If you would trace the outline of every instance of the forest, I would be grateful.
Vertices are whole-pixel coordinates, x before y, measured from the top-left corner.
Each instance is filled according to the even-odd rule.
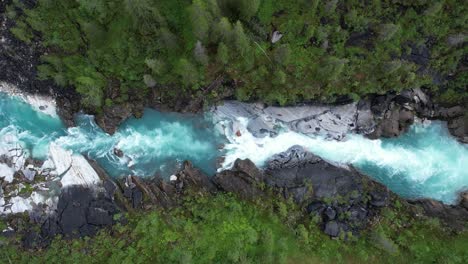
[[[83,107],[97,111],[104,106],[118,105],[127,102],[130,97],[144,99],[151,90],[160,94],[160,100],[170,102],[183,94],[192,98],[202,98],[206,105],[229,96],[246,101],[258,100],[271,104],[287,105],[307,101],[334,102],[344,97],[355,101],[369,94],[381,94],[406,88],[423,87],[433,91],[442,103],[458,103],[466,101],[466,55],[466,34],[468,15],[467,5],[455,0],[366,0],[330,1],[308,0],[192,0],[38,0],[35,5],[27,5],[22,1],[16,0],[7,8],[7,16],[17,21],[12,33],[19,39],[27,42],[40,41],[45,50],[37,76],[42,79],[53,79],[59,86],[73,86],[80,95]]]
[[[291,203],[280,199],[251,201],[243,201],[231,194],[219,194],[215,196],[190,196],[182,206],[167,211],[137,212],[118,216],[126,219],[126,225],[117,224],[111,230],[103,229],[96,237],[70,240],[57,237],[49,248],[39,251],[22,251],[11,245],[3,246],[0,252],[0,263],[247,263],[466,263],[468,259],[466,248],[468,241],[468,233],[464,232],[451,234],[439,220],[424,217],[420,218],[411,213],[406,202],[397,202],[391,207],[385,209],[369,230],[359,236],[348,235],[332,240],[320,230],[313,215],[305,216]]]

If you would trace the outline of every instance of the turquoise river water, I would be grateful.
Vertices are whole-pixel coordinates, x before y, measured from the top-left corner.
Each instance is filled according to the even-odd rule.
[[[383,183],[396,193],[407,198],[427,197],[450,203],[456,202],[458,192],[468,188],[468,146],[457,142],[448,133],[445,122],[433,122],[429,125],[416,124],[404,135],[394,139],[370,140],[358,135],[348,135],[347,140],[341,142],[310,137],[292,132],[284,132],[273,138],[256,139],[247,134],[243,139],[233,143],[220,134],[209,117],[198,115],[184,115],[172,113],[162,113],[147,109],[143,118],[127,120],[113,136],[104,133],[95,123],[92,116],[82,115],[78,117],[76,127],[66,129],[59,119],[36,111],[21,99],[0,93],[0,147],[7,141],[15,140],[17,144],[28,150],[28,155],[38,159],[47,159],[49,144],[53,142],[63,147],[96,159],[111,176],[116,177],[132,174],[143,176],[150,176],[157,174],[167,177],[185,160],[189,160],[208,174],[214,174],[219,157],[225,157],[222,165],[226,168],[237,158],[249,158],[261,167],[271,155],[285,150],[294,145],[301,145],[316,154],[330,161],[352,164],[366,174]],[[126,154],[122,159],[114,155],[114,147],[121,150]]]

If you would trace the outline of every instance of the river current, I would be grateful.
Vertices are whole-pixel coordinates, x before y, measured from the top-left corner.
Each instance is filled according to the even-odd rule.
[[[240,136],[226,135],[232,140],[227,140],[208,115],[192,115],[160,112],[147,109],[142,119],[130,119],[123,124],[113,136],[106,134],[96,125],[92,116],[80,115],[77,119],[77,127],[65,128],[59,118],[40,112],[19,98],[0,93],[0,154],[16,143],[28,151],[27,155],[37,159],[47,160],[49,145],[53,142],[76,153],[85,154],[98,161],[103,168],[113,177],[120,177],[131,174],[142,176],[150,176],[158,174],[166,178],[173,173],[184,160],[189,160],[208,174],[214,174],[218,167],[227,169],[236,158],[248,158],[261,167],[268,158],[275,154],[286,150],[293,145],[300,145],[327,160],[334,162],[353,165],[364,173],[388,186],[393,191],[406,198],[432,198],[448,203],[456,203],[458,192],[468,188],[468,146],[460,143],[450,136],[444,122],[435,122],[413,125],[407,133],[397,138],[389,139],[370,140],[362,136],[351,134],[342,141],[329,140],[319,137],[312,137],[289,131],[283,131],[276,137],[257,138],[244,129]],[[115,148],[121,150],[125,155],[119,158],[114,152]]]

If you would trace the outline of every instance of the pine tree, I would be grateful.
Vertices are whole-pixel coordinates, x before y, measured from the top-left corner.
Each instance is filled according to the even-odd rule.
[[[260,0],[240,0],[235,2],[239,3],[238,4],[239,12],[242,17],[246,19],[249,19],[254,16],[257,12],[259,8],[260,4]]]
[[[195,0],[192,5],[190,9],[190,13],[192,26],[194,35],[199,40],[203,42],[205,42],[207,38],[209,30],[209,21],[211,21],[211,17],[210,15],[206,10],[206,8],[204,4],[201,0]]]
[[[222,42],[218,45],[217,54],[217,60],[223,64],[227,64],[229,60],[229,52],[227,46]]]
[[[234,43],[237,51],[243,56],[247,55],[248,52],[250,47],[249,40],[246,35],[244,31],[243,27],[240,21],[237,21],[234,30]]]
[[[125,10],[130,16],[134,20],[135,24],[146,23],[151,19],[152,11],[151,13],[152,7],[148,0],[124,0],[123,2]]]
[[[213,34],[212,41],[215,42],[221,41],[226,43],[230,43],[233,29],[231,24],[228,18],[224,17],[222,17],[216,26],[215,26]]]
[[[184,86],[193,88],[196,83],[197,83],[197,79],[198,75],[196,67],[188,60],[184,58],[181,58],[178,62],[176,66],[175,71],[181,78],[181,81]]]

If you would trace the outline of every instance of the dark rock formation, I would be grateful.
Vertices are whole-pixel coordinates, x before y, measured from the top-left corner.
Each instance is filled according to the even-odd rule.
[[[115,148],[113,150],[114,155],[116,155],[118,157],[122,158],[124,155],[124,153],[121,149]]]
[[[23,235],[22,241],[22,245],[27,248],[45,247],[53,240],[56,235],[61,235],[68,239],[87,236],[92,236],[96,234],[98,230],[115,224],[114,215],[121,211],[112,198],[107,193],[80,186],[73,186],[62,190],[59,199],[56,212],[49,215],[39,215],[31,216],[31,222],[27,223],[23,222],[20,217],[12,220],[10,224]],[[40,231],[34,227],[40,225]]]
[[[463,192],[460,196],[461,198],[460,205],[464,207],[467,211],[468,209],[468,192]]]
[[[264,177],[262,172],[258,170],[258,169],[252,161],[248,160],[241,160],[236,160],[232,169],[223,171],[215,175],[213,179],[215,183],[221,190],[238,194],[242,198],[251,200],[259,198],[265,195],[263,189]]]
[[[134,176],[127,177],[124,182],[120,182],[121,189],[125,197],[132,208],[143,208],[147,209],[155,207],[164,208],[169,208],[178,205],[181,201],[184,195],[203,195],[213,193],[217,191],[215,184],[211,181],[209,177],[196,168],[194,168],[191,162],[185,161],[183,167],[175,176],[177,180],[167,181],[158,177],[154,177],[149,179],[141,178]]]
[[[97,124],[106,132],[110,134],[114,134],[120,124],[132,116],[132,109],[130,105],[114,105],[116,106],[104,107],[103,110],[103,114],[97,115],[96,120]]]
[[[267,185],[281,190],[286,199],[290,197],[300,204],[305,202],[309,202],[314,199],[318,199],[331,198],[339,196],[344,196],[353,192],[360,194],[363,190],[359,182],[362,177],[353,168],[343,168],[332,164],[323,160],[319,157],[305,151],[301,147],[295,146],[290,149],[286,152],[273,156],[268,163],[267,168],[265,172]],[[297,157],[305,157],[303,160]]]
[[[306,151],[300,147],[296,146],[283,153],[273,156],[268,163],[265,173],[265,179],[266,185],[277,191],[287,199],[292,198],[298,205],[303,206],[308,213],[316,216],[323,224],[324,232],[332,236],[337,236],[344,232],[351,232],[356,234],[362,229],[366,227],[368,222],[379,212],[379,207],[388,206],[390,199],[390,192],[383,186],[362,175],[353,168],[330,163]]]
[[[448,122],[448,127],[451,134],[457,138],[460,142],[468,143],[468,115],[465,106],[455,106],[448,108],[433,104],[428,96],[420,89],[403,90],[400,94],[390,94],[375,96],[371,101],[371,109],[375,119],[377,120],[377,125],[372,133],[368,135],[370,138],[391,137],[396,137],[405,132],[414,121],[416,117],[434,120],[443,120]]]
[[[216,187],[210,179],[210,178],[203,173],[198,169],[193,167],[193,163],[186,161],[183,165],[183,169],[176,175],[177,179],[175,181],[177,188],[180,192],[185,191],[189,191],[193,193],[213,193],[217,191]]]
[[[56,223],[60,234],[73,237],[78,236],[80,237],[93,235],[97,232],[98,228],[114,224],[113,215],[120,211],[110,197],[105,193],[97,193],[93,190],[81,187],[72,187],[62,191],[58,201]],[[43,229],[43,235],[50,236],[47,232],[47,229]]]

